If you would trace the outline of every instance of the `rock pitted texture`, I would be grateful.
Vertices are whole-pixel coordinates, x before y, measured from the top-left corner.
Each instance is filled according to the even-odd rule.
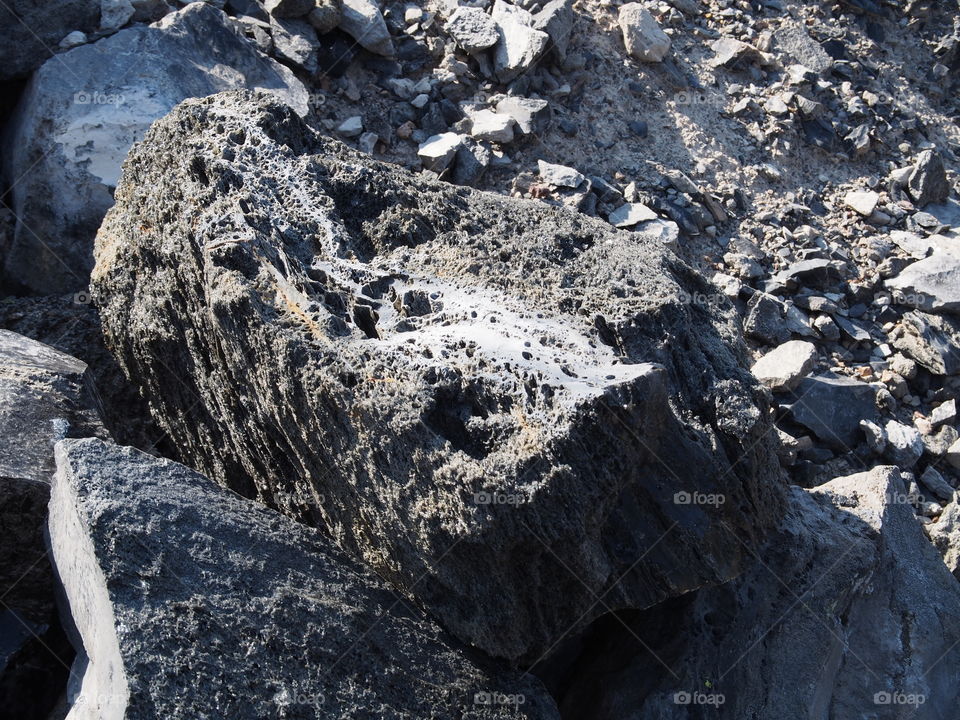
[[[434,613],[461,638],[499,657],[536,659],[572,627],[615,607],[645,607],[674,595],[737,575],[744,553],[777,518],[781,487],[762,392],[746,370],[730,308],[680,301],[708,294],[708,283],[651,240],[566,211],[415,178],[314,133],[287,107],[247,93],[227,93],[182,104],[153,128],[127,159],[116,202],[98,236],[94,284],[108,341],[128,374],[140,382],[185,461],[244,494],[258,497],[305,521],[328,528],[337,541]],[[677,493],[723,495],[727,502],[705,504],[677,502]]]
[[[955,716],[960,692],[956,680],[960,659],[960,634],[956,622],[960,608],[960,587],[925,536],[907,499],[907,489],[895,467],[878,467],[869,472],[839,478],[811,490],[792,488],[782,525],[743,576],[731,584],[702,591],[686,608],[673,616],[664,643],[641,647],[621,628],[592,669],[586,665],[581,681],[560,703],[562,713],[575,717],[586,708],[596,720],[706,717],[735,720],[773,717],[795,720],[814,718],[936,719]],[[618,656],[632,644],[635,655],[632,663]],[[669,667],[669,672],[652,657],[651,650]]]
[[[255,45],[237,34],[226,15],[206,3],[194,3],[152,25],[129,28],[96,43],[75,48],[48,61],[33,76],[11,121],[4,149],[6,181],[12,184],[9,201],[18,219],[12,243],[0,271],[0,284],[37,293],[72,292],[85,289],[92,264],[92,242],[106,209],[110,208],[122,161],[132,143],[140,138],[152,122],[183,99],[241,87],[261,89],[277,93],[305,114],[307,107],[307,91],[288,69],[258,52]]]
[[[557,718],[553,703],[532,677],[488,671],[469,660],[437,625],[399,601],[384,582],[333,546],[328,537],[224,490],[201,475],[178,464],[96,439],[60,442],[50,509],[50,538],[55,564],[85,651],[82,685],[68,718],[290,718]],[[487,697],[516,699],[514,703],[484,701]]]

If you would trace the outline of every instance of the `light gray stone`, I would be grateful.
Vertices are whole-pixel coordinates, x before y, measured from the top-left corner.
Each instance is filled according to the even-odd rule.
[[[586,179],[584,175],[573,168],[540,160],[538,160],[538,168],[541,179],[548,184],[558,187],[564,187],[575,188],[581,185]]]
[[[795,340],[786,342],[762,356],[752,367],[752,371],[761,383],[773,391],[777,392],[791,390],[814,368],[817,358],[816,346],[812,343],[804,341]]]
[[[307,113],[308,92],[291,71],[259,53],[253,45],[235,34],[225,14],[204,3],[194,3],[150,26],[131,27],[105,39],[70,50],[45,64],[32,78],[8,129],[10,140],[4,149],[6,179],[12,186],[8,199],[18,219],[11,247],[3,259],[2,278],[6,285],[37,293],[75,292],[86,288],[92,263],[92,241],[112,198],[122,162],[132,144],[141,138],[150,124],[184,98],[238,87],[257,88],[281,96],[301,113]]]
[[[914,428],[891,419],[887,421],[884,428],[887,439],[886,455],[893,463],[906,470],[911,469],[923,454],[924,447],[920,433]]]
[[[470,135],[477,140],[483,140],[505,144],[512,142],[514,138],[514,128],[515,122],[511,116],[487,109],[469,113],[471,125]]]
[[[490,15],[480,8],[468,7],[461,6],[454,12],[445,25],[445,30],[466,53],[473,54],[478,53],[491,47],[497,43],[499,36],[496,23]]]
[[[130,21],[136,11],[130,0],[101,0],[101,18],[100,25],[103,30],[112,31],[118,30]]]
[[[448,132],[432,136],[418,147],[418,156],[425,168],[434,172],[441,173],[449,166],[464,141],[464,136],[457,133]]]
[[[932,315],[917,311],[911,311],[904,314],[902,323],[894,329],[890,336],[894,346],[931,372],[940,375],[960,375],[960,320],[947,316]]]
[[[920,476],[920,483],[927,489],[939,498],[943,500],[949,501],[954,499],[955,490],[933,466],[928,466]]]
[[[617,227],[630,227],[646,221],[653,220],[658,218],[657,214],[647,206],[641,203],[627,203],[617,208],[610,213],[607,220],[613,225]]]
[[[379,7],[371,0],[341,0],[341,18],[339,26],[343,31],[350,35],[363,47],[373,53],[388,57],[393,57],[395,50],[392,39]]]
[[[669,51],[671,43],[670,38],[662,30],[659,25],[649,12],[641,4],[633,2],[620,7],[618,13],[618,23],[622,34],[625,47],[629,54],[639,60],[646,62],[659,62],[663,60]]]
[[[565,60],[574,21],[573,0],[548,0],[534,16],[533,27],[547,34],[550,40],[548,51],[556,61],[561,63]]]
[[[524,134],[543,135],[547,130],[553,117],[548,101],[542,99],[513,96],[508,96],[496,103],[496,112],[512,117],[518,130]]]
[[[315,73],[318,69],[318,52],[321,45],[314,27],[307,20],[300,18],[280,18],[271,16],[270,20],[271,34],[274,50],[274,54],[277,58],[310,74]]]
[[[833,64],[833,60],[820,44],[811,38],[806,29],[797,21],[788,20],[775,31],[773,36],[776,48],[788,58],[816,73],[821,74],[830,69]]]
[[[528,11],[503,0],[495,0],[491,17],[497,25],[498,41],[494,48],[493,66],[497,78],[504,83],[509,82],[531,68],[547,48],[549,41],[548,34],[533,27],[534,19]]]
[[[925,150],[919,154],[913,170],[908,180],[907,189],[918,206],[923,207],[931,203],[938,203],[946,200],[950,193],[950,186],[942,159],[939,154],[932,150]]]
[[[944,253],[935,253],[930,256],[909,265],[895,277],[885,281],[886,286],[890,288],[895,302],[929,312],[939,313],[960,314],[960,259],[957,255]]]
[[[57,470],[51,495],[49,533],[53,558],[81,644],[75,671],[82,679],[68,718],[286,718],[378,717],[559,718],[552,700],[533,677],[474,664],[432,620],[401,602],[385,582],[345,554],[327,536],[222,489],[203,476],[177,463],[97,440],[67,440],[57,446]],[[513,704],[484,704],[483,692],[523,698]]]
[[[960,581],[960,506],[955,495],[953,500],[944,506],[943,511],[937,521],[925,526],[925,530],[933,544],[940,553],[947,568],[956,578]]]

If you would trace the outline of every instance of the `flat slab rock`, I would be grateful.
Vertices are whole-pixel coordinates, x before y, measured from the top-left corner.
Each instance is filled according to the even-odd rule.
[[[130,376],[137,380],[185,461],[222,483],[329,531],[339,543],[432,612],[458,637],[498,657],[535,660],[572,628],[616,607],[642,607],[737,574],[744,553],[776,519],[781,483],[762,390],[748,373],[732,307],[681,302],[711,295],[709,283],[642,233],[627,233],[575,213],[417,178],[313,132],[293,111],[262,96],[232,93],[184,103],[154,126],[126,162],[116,201],[98,236],[94,286],[109,344]],[[678,503],[677,493],[724,495],[730,503]]]
[[[403,602],[381,579],[336,548],[328,537],[221,488],[203,476],[179,464],[98,440],[66,440],[57,446],[57,470],[51,499],[49,528],[54,562],[86,655],[77,661],[83,677],[67,720],[83,718],[423,718],[557,718],[554,704],[533,677],[482,668],[467,658],[435,623]]]

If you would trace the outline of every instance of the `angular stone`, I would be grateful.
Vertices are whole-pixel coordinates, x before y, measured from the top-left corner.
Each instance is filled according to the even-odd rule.
[[[7,130],[11,139],[5,150],[7,179],[12,185],[8,199],[18,219],[12,246],[4,259],[0,278],[7,286],[37,293],[75,292],[86,288],[92,263],[92,242],[105,212],[113,203],[112,194],[127,150],[155,120],[184,98],[239,87],[257,88],[279,95],[305,115],[307,111],[307,91],[290,70],[259,53],[253,45],[235,33],[226,15],[206,3],[194,3],[152,25],[132,27],[97,42],[75,48],[49,61],[33,76]]]
[[[470,7],[459,7],[446,23],[445,30],[466,53],[473,54],[486,50],[496,44],[499,38],[497,24],[490,15],[480,8]]]
[[[486,109],[469,114],[471,125],[470,134],[474,139],[483,140],[504,144],[512,142],[514,138],[514,121],[511,116]]]
[[[511,117],[522,134],[532,134],[541,135],[546,132],[549,127],[552,116],[548,101],[540,99],[509,96],[497,102],[496,108],[497,112]]]
[[[797,22],[787,21],[776,30],[773,36],[777,49],[795,62],[804,66],[814,73],[821,74],[831,68],[834,60],[823,49],[819,43],[812,39],[804,27]]]
[[[869,217],[875,210],[879,201],[879,193],[872,191],[852,191],[847,193],[844,199],[845,205],[864,217]]]
[[[495,656],[536,660],[570,629],[608,608],[642,607],[736,575],[745,553],[779,514],[780,478],[764,394],[744,366],[745,353],[733,310],[681,304],[677,296],[711,293],[710,284],[651,238],[535,201],[521,201],[415,177],[354,151],[312,130],[288,108],[244,92],[186,102],[154,127],[128,160],[115,206],[99,234],[95,294],[110,345],[149,398],[182,458],[244,494],[261,497],[296,518],[324,527],[343,548],[368,562],[462,639]],[[737,498],[734,503],[677,503],[683,493]]]
[[[805,336],[815,337],[816,334],[800,311],[795,308],[780,301],[775,297],[766,293],[754,292],[747,304],[748,311],[744,324],[744,333],[769,345],[778,345],[790,340],[794,334]]]
[[[752,367],[752,371],[761,383],[773,391],[785,391],[794,389],[797,385],[815,366],[817,358],[816,346],[809,342],[795,340],[786,342],[762,356]]]
[[[911,196],[919,207],[923,207],[930,203],[936,203],[944,201],[949,195],[951,189],[941,157],[934,150],[925,150],[919,154],[913,170],[908,180],[907,189]]]
[[[627,203],[622,205],[610,213],[607,220],[613,225],[617,227],[630,227],[642,222],[653,220],[658,218],[657,214],[647,206],[641,203]]]
[[[671,43],[670,38],[663,31],[648,10],[638,3],[632,2],[620,7],[618,13],[618,23],[621,30],[625,47],[629,54],[639,60],[646,62],[659,62],[663,60],[669,51]]]
[[[955,497],[952,501],[946,504],[942,513],[937,521],[925,526],[925,530],[931,541],[939,552],[947,568],[955,577],[960,581],[960,506]]]
[[[932,466],[928,466],[924,472],[919,477],[920,483],[937,497],[943,500],[950,501],[954,499],[955,491],[953,487],[944,479],[943,475]]]
[[[541,179],[548,184],[558,187],[564,187],[575,188],[581,185],[586,179],[584,175],[573,168],[540,160],[538,160],[538,168]]]
[[[903,316],[903,322],[889,335],[895,347],[931,372],[938,375],[960,375],[960,320],[945,316],[932,315],[917,311],[910,311]]]
[[[756,58],[758,55],[756,49],[744,42],[728,37],[724,37],[716,40],[712,45],[712,49],[716,55],[708,63],[714,67],[728,67],[734,65],[744,58]]]
[[[449,165],[464,142],[464,136],[457,133],[448,132],[432,136],[418,147],[418,156],[426,169],[439,173],[443,172]]]
[[[453,172],[449,180],[455,184],[473,186],[479,182],[491,161],[491,152],[484,144],[465,138],[456,151]]]
[[[573,0],[548,0],[534,16],[533,27],[548,34],[550,42],[548,50],[558,62],[563,62],[566,56],[574,20]]]
[[[372,0],[341,0],[341,17],[339,28],[354,38],[359,45],[373,53],[388,57],[393,57],[395,50],[390,34],[380,10]]]
[[[299,18],[288,18],[270,17],[270,23],[275,55],[285,62],[301,69],[309,74],[315,74],[319,68],[318,59],[321,46],[315,29],[307,20]]]
[[[309,12],[306,18],[310,25],[314,27],[318,34],[325,34],[330,32],[338,26],[342,18],[341,8],[340,3],[336,0],[317,0],[316,6]]]
[[[933,255],[908,265],[895,277],[885,281],[886,286],[891,289],[894,302],[929,312],[940,313],[960,314],[960,257],[954,254],[934,253]]]
[[[82,644],[76,669],[83,679],[70,717],[226,717],[244,719],[275,717],[426,717],[431,716],[504,717],[557,718],[553,702],[533,677],[482,668],[467,658],[453,640],[420,611],[400,603],[388,584],[337,548],[326,536],[223,489],[183,465],[98,440],[74,440],[57,445],[57,470],[51,496],[49,529],[53,559]],[[474,698],[486,692],[524,698],[516,705],[479,705]]]
[[[951,398],[933,409],[930,415],[930,421],[934,427],[947,423],[954,423],[957,418],[956,400]]]
[[[792,402],[784,405],[791,419],[811,431],[821,440],[836,449],[850,451],[861,442],[860,420],[866,419],[875,423],[879,422],[879,413],[876,404],[876,390],[868,384],[843,376],[828,373],[803,378],[793,392]]]
[[[884,428],[887,440],[885,454],[891,462],[906,470],[911,469],[923,454],[924,447],[920,433],[916,429],[893,420],[888,420]]]
[[[492,17],[497,26],[498,41],[494,48],[494,71],[498,79],[505,84],[530,69],[547,48],[550,39],[547,33],[533,28],[534,18],[529,12],[504,0],[495,0],[493,8]]]
[[[103,30],[112,31],[118,30],[126,24],[134,15],[136,11],[130,0],[101,0],[101,18],[100,25]]]
[[[100,16],[100,0],[62,0],[56,4],[56,11],[52,13],[49,0],[5,0],[0,6],[0,25],[3,29],[3,41],[0,45],[0,81],[26,77],[53,56],[53,48],[72,31],[91,32],[97,29]]]

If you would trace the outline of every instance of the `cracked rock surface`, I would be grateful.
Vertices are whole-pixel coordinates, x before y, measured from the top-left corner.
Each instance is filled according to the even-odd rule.
[[[748,373],[732,309],[701,277],[642,233],[626,233],[568,211],[423,180],[358,153],[311,130],[290,108],[242,91],[185,102],[153,126],[125,163],[114,207],[98,234],[93,285],[108,345],[145,394],[184,461],[229,487],[319,527],[434,615],[459,638],[497,657],[535,661],[571,629],[615,607],[643,607],[738,574],[747,548],[756,547],[779,513],[781,486],[764,393]],[[682,502],[699,494],[728,499],[712,505]]]

